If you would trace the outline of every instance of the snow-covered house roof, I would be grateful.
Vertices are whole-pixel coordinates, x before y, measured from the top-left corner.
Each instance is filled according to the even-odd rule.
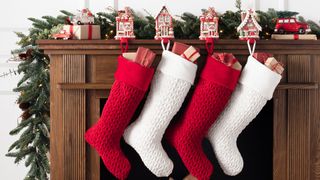
[[[251,17],[251,18],[253,22],[253,23],[258,30],[261,31],[262,29],[262,28],[258,23],[256,20],[255,11],[251,9],[250,9],[245,12],[241,12],[243,13],[247,14],[246,15],[244,19],[242,20],[241,24],[237,27],[237,31],[239,31],[247,24],[250,17]]]
[[[118,16],[115,18],[118,20],[133,20],[132,14],[130,9],[128,8],[130,7],[125,7],[125,10],[122,10],[118,11]]]
[[[163,6],[161,10],[158,15],[157,15],[155,19],[157,19],[161,14],[165,14],[169,16],[171,16],[167,8],[165,7],[167,6]]]
[[[209,7],[208,10],[205,11],[200,18],[201,21],[205,21],[211,19],[218,18],[218,16],[213,7]]]

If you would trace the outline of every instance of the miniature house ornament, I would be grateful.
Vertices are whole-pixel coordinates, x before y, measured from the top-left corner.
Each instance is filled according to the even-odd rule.
[[[67,19],[68,20],[70,24],[77,25],[81,25],[94,24],[94,17],[91,11],[87,8],[85,9],[83,9],[80,11],[74,16],[72,16]]]
[[[218,25],[218,20],[219,20],[218,16],[213,7],[209,7],[200,17],[200,34],[199,39],[201,40],[205,40],[209,38],[219,38]]]
[[[258,23],[256,19],[255,11],[251,9],[249,9],[249,10],[241,12],[241,23],[237,28],[237,30],[240,34],[239,39],[243,40],[254,39],[259,39],[259,31],[263,30],[262,29],[260,25]]]
[[[134,19],[131,12],[129,7],[125,7],[125,10],[120,10],[118,11],[118,15],[116,18],[116,34],[115,38],[116,40],[120,40],[124,38],[127,39],[131,39],[135,38],[134,31]]]
[[[174,38],[173,24],[172,21],[173,21],[172,17],[169,13],[166,7],[164,6],[163,6],[159,14],[156,16],[155,21],[155,26],[156,30],[155,39],[157,40],[161,40],[166,39],[166,40]]]

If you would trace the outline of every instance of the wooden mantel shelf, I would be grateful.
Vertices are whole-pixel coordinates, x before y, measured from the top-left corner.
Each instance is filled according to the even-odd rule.
[[[120,53],[119,41],[115,40],[38,40],[37,43],[40,49],[42,49],[48,54],[59,54],[63,53],[74,54],[84,53],[89,54],[109,54]],[[320,40],[258,40],[256,50],[259,51],[271,52],[275,54],[320,54]],[[215,41],[215,50],[218,52],[222,50],[226,52],[230,52],[240,54],[248,54],[248,50],[246,42],[234,39],[220,39]],[[143,40],[139,39],[129,41],[129,51],[135,49],[139,46],[147,46],[153,50],[159,55],[162,51],[161,46],[159,41],[155,40]],[[174,41],[185,43],[196,46],[201,49],[203,54],[205,51],[205,45],[204,41],[196,40],[186,40],[178,39]]]
[[[77,90],[75,89],[82,90],[107,90],[111,89],[111,88],[113,81],[108,82],[110,83],[61,83],[57,85],[57,88],[64,90]],[[308,90],[318,89],[318,83],[281,83],[283,84],[279,84],[277,87],[278,90],[291,89],[298,89],[302,90],[302,89],[306,90],[310,89]]]
[[[108,98],[114,79],[114,74],[117,68],[117,58],[121,52],[118,40],[40,40],[36,43],[50,58],[50,121],[51,125],[50,138],[51,145],[50,150],[50,180],[67,180],[71,179],[84,180],[102,180],[100,158],[96,152],[85,143],[84,134],[87,129],[97,122],[102,111],[102,99]],[[281,81],[273,95],[273,119],[273,144],[268,146],[272,146],[273,154],[273,177],[268,179],[279,180],[320,180],[320,91],[318,87],[320,82],[320,41],[310,40],[258,40],[255,51],[272,53],[276,59],[283,63],[285,68]],[[241,64],[245,64],[249,54],[246,42],[238,40],[215,40],[215,52],[232,52]],[[151,40],[131,40],[129,44],[129,51],[135,51],[138,46],[143,46],[157,53],[154,66],[160,61],[162,49],[159,41]],[[174,40],[201,48],[201,57],[198,61],[199,73],[204,65],[206,54],[204,41],[196,40]]]

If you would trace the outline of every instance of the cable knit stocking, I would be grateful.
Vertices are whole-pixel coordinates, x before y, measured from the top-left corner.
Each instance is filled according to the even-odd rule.
[[[173,169],[173,164],[162,147],[161,142],[164,133],[174,115],[178,112],[192,84],[193,84],[197,68],[198,66],[169,51],[164,51],[162,55],[162,59],[159,64],[151,85],[150,91],[143,109],[138,119],[129,126],[126,130],[124,136],[125,141],[136,150],[147,168],[158,177],[169,176]]]
[[[120,148],[120,140],[137,107],[143,98],[148,88],[153,76],[154,70],[151,68],[144,67],[139,64],[130,61],[119,55],[118,62],[118,67],[115,76],[115,81],[112,87],[108,100],[105,105],[101,116],[98,122],[86,132],[85,137],[86,141],[97,150],[103,161],[107,169],[118,179],[126,179],[130,170],[130,164],[128,160],[122,152]]]
[[[212,145],[219,163],[225,174],[233,176],[241,172],[243,165],[243,160],[237,146],[236,142],[239,135],[245,128],[257,115],[265,105],[267,101],[271,99],[274,91],[282,76],[272,71],[251,56],[249,56],[247,63],[242,73],[235,91],[232,96],[229,104],[213,126],[209,129],[208,137]]]
[[[219,62],[211,57],[208,57],[206,64],[200,76],[199,82],[196,86],[190,102],[185,110],[181,120],[168,129],[166,136],[169,142],[177,151],[189,172],[199,180],[209,180],[213,170],[212,164],[210,162],[207,158],[202,149],[202,142],[208,131],[208,130],[222,111],[227,103],[236,85],[240,72]]]

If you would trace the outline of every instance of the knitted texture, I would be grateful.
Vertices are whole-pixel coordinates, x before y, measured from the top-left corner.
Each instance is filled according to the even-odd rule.
[[[245,128],[258,114],[265,105],[267,100],[271,99],[274,90],[281,78],[281,76],[270,70],[256,60],[250,57],[247,64],[244,69],[235,91],[232,95],[230,102],[214,124],[210,129],[208,135],[209,140],[211,143],[218,161],[225,174],[232,176],[239,174],[242,170],[244,165],[243,160],[237,146],[236,142],[239,135]],[[254,84],[259,84],[259,86],[254,87]]]
[[[162,147],[161,142],[163,135],[173,116],[177,113],[181,106],[194,80],[197,66],[174,54],[168,51],[164,51],[162,58],[152,81],[150,91],[142,111],[138,119],[134,122],[125,130],[124,137],[125,141],[137,151],[146,167],[154,174],[159,177],[169,176],[173,169],[173,164]],[[188,76],[178,76],[178,74],[182,75],[188,72]],[[192,78],[181,79],[190,76]],[[172,70],[176,71],[175,75]]]
[[[232,69],[217,61],[211,58],[209,58],[202,73],[198,83],[195,88],[194,92],[190,101],[185,110],[181,120],[169,127],[166,136],[169,142],[177,151],[189,172],[199,180],[209,180],[213,171],[213,167],[202,150],[202,142],[209,129],[225,106],[231,95],[239,76],[240,72]],[[220,76],[229,75],[229,78],[225,79]],[[215,68],[215,72],[211,70]]]
[[[107,169],[118,179],[126,179],[131,168],[128,160],[123,153],[120,147],[120,140],[137,107],[145,95],[147,85],[150,81],[153,75],[153,69],[145,68],[137,64],[134,64],[120,57],[119,60],[119,65],[116,74],[116,80],[113,85],[99,121],[85,133],[85,138],[88,143],[97,150],[103,161]],[[142,83],[134,83],[131,78],[129,81],[121,75],[127,73],[126,69],[130,68],[135,76],[142,76],[148,82]],[[150,76],[151,78],[145,78]],[[136,87],[132,85],[137,85]]]

